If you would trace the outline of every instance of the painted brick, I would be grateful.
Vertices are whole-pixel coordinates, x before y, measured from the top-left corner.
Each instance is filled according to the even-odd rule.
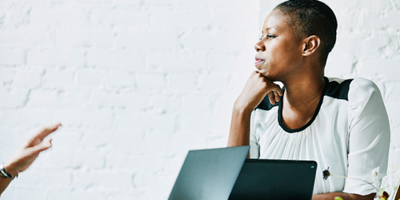
[[[121,171],[117,172],[113,171],[93,171],[91,172],[75,172],[74,175],[74,185],[75,185],[82,188],[89,187],[94,187],[100,189],[98,190],[115,189],[124,189],[131,188],[132,186],[132,176],[134,175],[129,172],[125,172]]]
[[[85,62],[84,55],[84,51],[80,50],[66,49],[52,49],[50,50],[33,50],[28,52],[27,55],[27,64],[32,65],[55,66],[83,66]]]
[[[142,93],[136,92],[125,92],[120,94],[111,92],[98,92],[94,93],[92,98],[88,104],[92,107],[96,108],[107,107],[117,107],[128,108],[136,110],[142,110],[148,107],[148,103],[149,97],[146,95]]]
[[[45,25],[59,26],[68,27],[80,27],[88,24],[88,20],[87,15],[84,10],[74,7],[76,8],[65,6],[67,7],[60,6],[59,8],[55,7],[51,9],[43,8],[33,8],[30,12],[30,24],[35,25],[40,25],[38,26]]]
[[[386,11],[391,6],[391,2],[389,0],[385,0],[378,2],[371,0],[355,0],[357,1],[352,1],[350,5],[348,6],[353,8],[357,8],[360,10],[371,10],[382,11]],[[369,6],[364,6],[361,8],[360,9],[360,4],[368,5]],[[329,0],[332,1],[334,0]]]
[[[139,190],[133,190],[135,191],[130,191],[122,193],[114,194],[109,195],[110,199],[121,200],[131,200],[133,196],[134,197],[137,197],[139,199],[144,199],[143,196],[144,192],[143,190],[137,191]]]
[[[44,26],[24,26],[17,29],[4,29],[0,30],[0,45],[5,46],[31,47],[37,47],[35,46],[45,47],[54,46],[55,41],[51,34],[51,31],[49,30]]]
[[[255,53],[250,57],[245,57],[245,58],[228,54],[225,52],[212,52],[214,53],[210,53],[207,57],[207,63],[208,67],[214,71],[220,71],[224,72],[228,71],[229,72],[235,69],[239,69],[243,68],[244,69],[246,68],[255,70],[254,64],[250,62],[254,59],[255,55]],[[253,50],[250,46],[249,50]]]
[[[172,91],[194,91],[197,85],[197,74],[195,73],[172,73],[168,75],[167,76],[167,89],[171,90]]]
[[[168,113],[180,111],[182,110],[182,101],[179,95],[178,96],[174,95],[168,95],[158,94],[154,94],[156,95],[152,95],[151,100],[150,107],[156,112],[161,113],[168,112]]]
[[[393,81],[398,80],[398,75],[400,69],[397,67],[397,63],[399,63],[400,57],[395,57],[397,58],[389,59],[381,59],[361,60],[359,64],[357,64],[358,75],[360,76],[367,77],[371,79],[373,77],[379,77],[383,78],[387,81]]]
[[[180,116],[179,119],[179,127],[181,131],[187,131],[189,132],[194,131],[203,132],[203,134],[206,134],[207,131],[209,131],[212,124],[212,120],[209,114],[198,114],[193,113],[189,114],[185,114]]]
[[[86,148],[94,149],[106,146],[109,142],[112,137],[113,137],[112,133],[108,130],[102,130],[97,128],[95,129],[88,128],[84,131],[82,131],[82,137],[80,140],[81,145],[80,143],[78,146],[82,147],[82,143],[83,145],[84,143]]]
[[[154,6],[162,6],[171,5],[175,3],[175,0],[143,0],[143,2],[146,6],[146,4]]]
[[[1,88],[0,91],[0,107],[5,108],[15,108],[21,106],[23,106],[26,100],[27,100],[28,92],[26,89],[5,89]]]
[[[134,75],[132,74],[128,74],[128,73],[113,71],[115,72],[110,72],[106,74],[105,75],[104,84],[113,87],[130,87],[134,86]]]
[[[58,171],[54,170],[43,170],[35,168],[34,171],[32,167],[32,169],[25,170],[22,177],[17,178],[22,180],[19,183],[20,186],[27,186],[27,187],[35,185],[43,185],[62,186],[68,186],[72,181],[72,175],[68,173],[59,173]],[[43,173],[48,174],[48,176],[42,176]]]
[[[115,9],[112,8],[108,9],[94,9],[90,14],[91,24],[95,26],[105,27],[116,26],[125,28],[130,27],[140,27],[148,25],[150,20],[150,13],[145,11],[140,10],[136,10],[128,9],[130,10],[122,9]],[[114,1],[115,5],[121,5],[119,6],[130,5],[135,4],[135,1],[129,1],[131,2],[125,1],[126,2],[120,1]]]
[[[106,30],[86,29],[61,29],[56,32],[56,37],[57,45],[61,47],[67,47],[65,48],[74,47],[90,47],[105,48],[109,48],[113,46],[114,40],[114,32],[111,30]]]
[[[11,5],[8,5],[7,8],[7,14],[2,18],[4,18],[3,25],[7,27],[19,27],[25,25],[27,25],[29,22],[29,6],[24,5],[20,7],[15,7]]]
[[[46,70],[44,77],[45,81],[45,86],[49,88],[69,88],[74,86],[74,80],[73,76],[74,76],[73,72],[62,70],[63,71],[55,70]]]
[[[325,67],[325,76],[330,77],[350,78],[354,77],[353,72],[355,69],[354,64],[355,66],[355,62],[353,58],[347,55],[341,55],[337,50],[339,49],[334,49],[336,50],[332,51],[328,58],[328,60]]]
[[[210,33],[196,32],[192,32],[182,37],[182,41],[183,45],[189,49],[213,50],[222,50],[226,52],[239,53],[243,51],[242,47],[243,43],[243,36],[239,33]]]
[[[15,76],[14,81],[13,83],[15,87],[22,88],[34,88],[40,86],[41,82],[42,74],[43,74],[43,70],[28,70],[24,69],[22,70],[18,70]]]
[[[139,73],[135,75],[136,79],[136,83],[139,89],[164,89],[166,84],[165,75],[161,73]]]
[[[3,110],[0,114],[0,118],[3,124],[7,124],[9,126],[22,126],[23,123],[23,127],[28,127],[32,128],[40,126],[50,123],[54,121],[53,116],[54,118],[53,111],[47,110]],[[7,98],[8,101],[12,101],[13,96]],[[8,104],[0,103],[0,105],[6,105]],[[22,89],[20,92],[24,93]],[[14,103],[18,100],[16,100],[12,102]],[[1,101],[4,98],[0,98]]]
[[[102,71],[94,69],[82,69],[76,71],[77,81],[77,86],[81,88],[94,88],[99,87],[102,85],[103,75],[104,74]]]
[[[212,106],[212,99],[209,97],[205,95],[186,95],[182,97],[183,107],[183,111],[189,113],[202,113],[206,112],[206,113],[210,111]]]
[[[136,112],[132,113],[117,113],[116,116],[117,126],[125,128],[130,128],[134,132],[141,132],[153,130],[151,131],[157,131],[165,133],[171,133],[175,128],[175,119],[174,115],[168,114],[153,114],[141,112]]]
[[[76,189],[78,190],[74,190],[71,196],[73,197],[71,199],[81,200],[94,199],[102,200],[106,200],[106,194],[105,196],[101,190],[94,190],[90,191],[82,189]]]
[[[79,151],[79,156],[75,156],[73,160],[73,164],[74,162],[75,166],[84,167],[95,170],[98,169],[102,169],[105,165],[105,157],[104,152],[102,152],[96,149],[97,150],[88,150],[84,149]]]
[[[199,81],[199,89],[202,91],[212,92],[216,92],[223,91],[228,86],[229,80],[229,75],[226,73],[215,73],[211,74],[207,74],[203,76],[200,76]]]
[[[53,144],[52,148],[45,152],[41,153],[40,157],[36,160],[34,165],[32,166],[32,170],[36,172],[36,169],[45,170],[65,170],[67,174],[68,173],[72,173],[64,169],[70,168],[74,168],[81,167],[74,162],[74,158],[76,157],[75,153],[79,153],[80,152],[76,150],[71,148],[72,147],[66,148],[56,144],[60,142],[52,140],[52,144]]]
[[[142,0],[115,0],[114,3],[114,5],[119,6],[136,6],[141,4]]]
[[[118,47],[132,48],[145,49],[175,49],[180,47],[180,43],[178,39],[180,37],[176,34],[169,32],[157,32],[134,32],[130,33],[124,32],[120,33],[117,39],[117,43],[116,43]]]
[[[66,111],[58,111],[54,114],[58,116],[59,121],[60,121],[66,126],[82,127],[101,128],[105,129],[106,128],[110,128],[112,124],[113,120],[113,115],[111,111],[105,110],[89,110],[81,111],[73,110],[70,110]]]
[[[207,67],[206,64],[207,57],[206,59],[207,54],[203,52],[193,52],[181,51],[177,52],[169,51],[163,51],[159,52],[156,52],[146,57],[146,62],[148,66],[152,69],[159,71],[198,71]]]
[[[17,65],[24,64],[24,52],[20,50],[15,50],[7,48],[0,48],[0,65]]]
[[[1,73],[0,74],[0,84],[3,85],[3,86],[7,84],[11,84],[12,83],[16,73],[14,69],[2,68],[0,68]]]
[[[72,196],[73,190],[69,188],[52,188],[48,190],[47,199],[50,200],[67,200],[72,199]]]
[[[173,12],[161,8],[156,10],[151,17],[151,23],[160,25],[160,28],[166,29],[181,30],[187,30],[189,26],[191,29],[202,28],[206,28],[209,24],[209,13],[203,11],[197,10],[199,11],[187,10],[183,11],[179,10]]]
[[[5,199],[24,199],[37,200],[41,200],[46,199],[46,193],[40,190],[40,186],[33,185],[35,186],[18,186],[18,188],[9,196]],[[7,195],[3,196],[6,197],[6,196]]]
[[[35,90],[30,93],[29,97],[29,101],[27,102],[27,106],[33,108],[51,108],[68,109],[72,109],[81,108],[88,104],[86,103],[90,98],[92,94],[88,92],[84,91],[70,90],[57,91],[49,90]]]
[[[212,24],[218,27],[225,29],[240,31],[241,30],[251,28],[252,25],[251,20],[254,20],[251,14],[245,12],[250,12],[249,9],[239,9],[234,12],[231,11],[233,10],[226,9],[222,9],[212,13],[212,17],[211,18]],[[248,6],[252,4],[246,4],[248,5],[244,5],[244,6]],[[238,24],[242,24],[239,27]]]
[[[130,71],[138,71],[143,70],[145,63],[145,57],[142,51],[137,50],[131,51],[122,50],[114,51],[99,49],[100,50],[89,51],[87,56],[88,61],[88,65],[97,67],[103,69],[119,70]]]
[[[113,1],[114,0],[83,0],[80,2],[86,3],[84,4],[95,5],[112,5]]]

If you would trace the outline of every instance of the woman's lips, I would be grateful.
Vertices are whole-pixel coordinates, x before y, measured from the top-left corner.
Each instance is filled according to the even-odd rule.
[[[264,62],[264,59],[258,58],[260,57],[255,57],[255,64],[256,66],[261,63]]]

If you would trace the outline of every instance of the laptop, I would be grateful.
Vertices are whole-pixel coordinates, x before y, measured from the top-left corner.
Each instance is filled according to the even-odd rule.
[[[282,160],[277,160],[247,159],[244,164],[234,186],[229,198],[229,200],[261,200],[273,199],[271,200],[282,199],[311,200],[312,197],[317,165],[316,161],[304,161]]]
[[[178,176],[168,199],[169,200],[226,200],[229,196],[249,151],[250,146],[241,146],[237,147],[232,147],[215,149],[195,150],[189,151]]]

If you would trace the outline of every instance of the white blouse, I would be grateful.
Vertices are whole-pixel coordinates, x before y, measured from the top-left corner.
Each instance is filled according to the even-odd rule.
[[[388,154],[390,142],[390,128],[387,113],[379,90],[373,82],[362,78],[347,80],[332,78],[325,78],[326,84],[318,107],[312,119],[305,126],[298,129],[287,129],[282,122],[282,99],[274,105],[270,104],[267,97],[253,112],[251,117],[250,152],[251,158],[268,159],[309,160],[315,160],[318,164],[313,194],[336,192],[342,192],[365,195],[377,192],[371,185],[359,180],[333,177],[323,180],[323,171],[329,167],[331,174],[346,176],[367,181],[378,186],[382,177],[386,175],[388,160]]]

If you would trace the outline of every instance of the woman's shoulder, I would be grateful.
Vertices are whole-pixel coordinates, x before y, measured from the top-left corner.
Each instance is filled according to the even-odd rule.
[[[364,97],[367,95],[371,95],[374,92],[379,91],[379,89],[376,84],[372,81],[364,78],[358,77],[349,79],[333,78],[326,78],[328,79],[328,83],[326,87],[326,91],[325,94],[332,97],[345,100],[349,100],[349,96]]]
[[[372,81],[371,80],[360,77],[351,78],[345,79],[333,77],[327,77],[326,79],[328,80],[329,84],[335,85],[339,85],[341,86],[346,85],[350,85],[358,87],[367,87],[365,88],[372,87],[377,87],[375,83]]]

